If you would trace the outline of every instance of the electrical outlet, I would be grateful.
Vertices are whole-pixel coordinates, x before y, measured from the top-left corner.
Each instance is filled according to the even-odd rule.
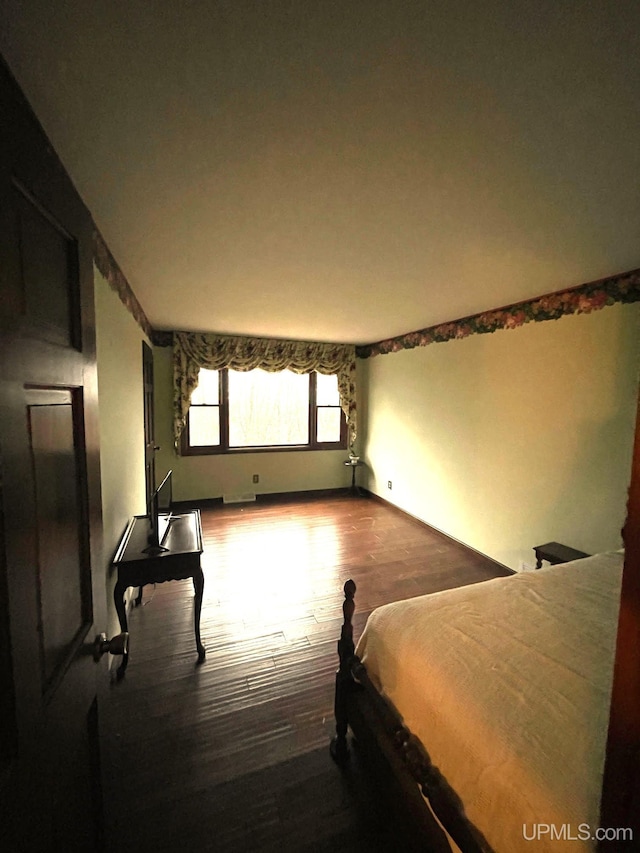
[[[392,490],[392,482],[390,479],[387,483],[387,486],[388,490]]]
[[[255,484],[259,483],[259,476],[258,474],[254,474],[252,480],[253,478],[253,483]]]
[[[523,572],[529,572],[534,571],[534,566],[531,564],[526,563],[524,560],[520,560],[519,567],[520,565],[520,571]]]

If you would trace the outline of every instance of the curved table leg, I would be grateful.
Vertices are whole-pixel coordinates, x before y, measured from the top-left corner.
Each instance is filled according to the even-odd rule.
[[[202,606],[204,585],[204,575],[200,566],[193,574],[193,582],[195,595],[194,600],[194,623],[196,644],[198,652],[198,663],[204,662],[206,651],[204,645],[202,644],[200,632],[200,619]]]
[[[125,584],[118,580],[114,589],[114,601],[116,611],[119,621],[121,632],[126,633],[128,632],[126,609],[124,601],[124,595],[127,588]],[[122,662],[117,670],[117,679],[119,680],[124,677],[128,663],[128,643],[123,654]]]

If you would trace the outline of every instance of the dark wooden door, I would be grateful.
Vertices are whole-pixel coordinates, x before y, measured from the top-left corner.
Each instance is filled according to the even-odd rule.
[[[0,735],[0,848],[15,851],[100,851],[104,839],[100,752],[99,685],[109,683],[105,660],[96,666],[92,656],[92,641],[106,626],[106,595],[101,536],[100,485],[91,219],[6,67],[0,64],[0,370],[0,615],[3,649],[0,654],[1,728]]]
[[[155,455],[156,449],[155,440],[154,417],[154,377],[153,350],[144,340],[142,344],[143,368],[143,395],[144,417],[145,463],[145,477],[147,506],[156,486],[155,477]]]
[[[627,516],[623,531],[625,557],[622,581],[618,631],[601,808],[601,826],[609,829],[621,828],[633,833],[633,843],[621,844],[614,839],[615,833],[599,845],[599,850],[640,850],[640,396],[639,392],[630,487],[628,493]]]

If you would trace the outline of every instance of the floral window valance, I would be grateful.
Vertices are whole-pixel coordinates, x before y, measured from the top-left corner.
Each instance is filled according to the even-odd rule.
[[[317,372],[337,376],[341,407],[347,419],[349,434],[349,443],[353,444],[357,434],[356,391],[355,375],[356,369],[355,345],[293,341],[185,332],[173,332],[174,393],[174,436],[176,449],[179,449],[179,440],[185,425],[193,390],[197,387],[200,368],[215,370],[226,368],[239,371],[247,371],[259,368],[272,373],[287,369],[297,373]]]

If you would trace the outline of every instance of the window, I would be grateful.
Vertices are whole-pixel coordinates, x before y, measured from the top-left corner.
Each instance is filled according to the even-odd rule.
[[[298,374],[288,370],[272,373],[259,369],[243,372],[226,369],[217,371],[200,369],[198,386],[192,394],[186,428],[183,433],[182,454],[189,455],[266,450],[306,449],[310,450],[345,448],[347,443],[346,421],[340,406],[337,376],[314,373]]]

